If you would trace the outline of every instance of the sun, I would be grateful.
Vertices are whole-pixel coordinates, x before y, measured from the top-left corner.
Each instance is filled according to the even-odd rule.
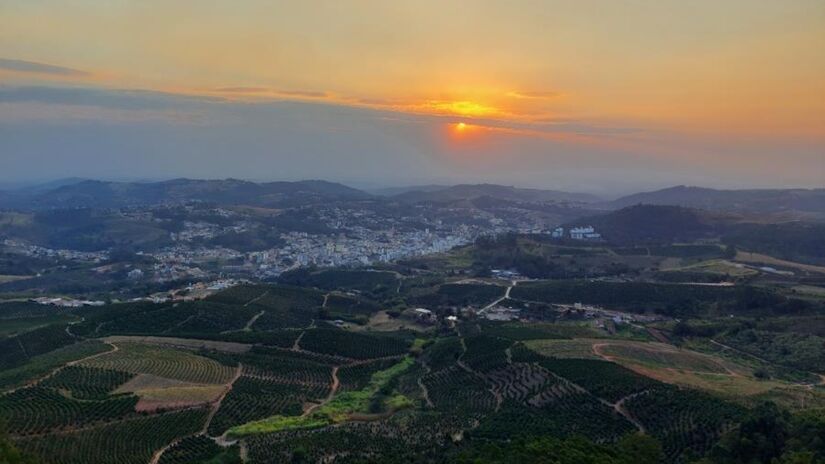
[[[462,132],[467,128],[467,124],[463,122],[460,122],[456,124],[456,129],[457,131]]]

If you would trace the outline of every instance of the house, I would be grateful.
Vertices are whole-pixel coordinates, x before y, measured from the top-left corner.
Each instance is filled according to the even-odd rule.
[[[435,322],[435,314],[431,310],[423,308],[417,308],[413,310],[416,318],[422,321],[429,322]]]
[[[575,227],[570,230],[570,238],[577,240],[597,240],[601,238],[601,234],[596,232],[593,226],[585,226],[581,227]]]

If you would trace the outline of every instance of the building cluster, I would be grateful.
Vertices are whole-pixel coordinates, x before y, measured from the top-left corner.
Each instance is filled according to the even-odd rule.
[[[103,306],[106,302],[98,300],[83,300],[64,298],[40,297],[29,300],[32,302],[43,305],[48,305],[66,308],[77,308],[87,306]]]
[[[575,240],[601,240],[602,235],[596,231],[594,227],[589,225],[587,226],[582,226],[570,228],[567,232],[564,227],[557,227],[550,232],[551,237],[560,239],[563,238],[569,238]]]
[[[26,256],[38,258],[55,258],[65,260],[99,263],[108,259],[109,255],[109,251],[82,251],[67,249],[54,249],[25,243],[21,241],[10,239],[4,239],[3,244],[8,250],[22,254]]]

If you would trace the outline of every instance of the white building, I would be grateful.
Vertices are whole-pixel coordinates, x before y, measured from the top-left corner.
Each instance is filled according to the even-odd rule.
[[[577,240],[595,240],[601,238],[601,234],[596,232],[593,226],[585,226],[581,227],[575,227],[570,230],[570,238]]]

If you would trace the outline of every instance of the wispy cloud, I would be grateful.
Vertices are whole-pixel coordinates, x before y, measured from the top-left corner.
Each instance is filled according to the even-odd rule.
[[[302,98],[329,98],[331,94],[323,91],[305,90],[293,90],[264,87],[244,86],[232,86],[228,87],[220,87],[212,90],[217,93],[240,94],[269,95],[274,96],[280,96]]]
[[[270,89],[265,87],[253,87],[236,86],[232,87],[222,87],[214,89],[215,92],[224,93],[265,93],[270,92]]]
[[[564,95],[563,93],[554,91],[512,91],[505,94],[509,97],[523,99],[552,99],[560,97]]]
[[[25,73],[42,74],[69,77],[84,77],[90,75],[87,72],[71,68],[49,64],[14,59],[0,58],[0,70]]]

